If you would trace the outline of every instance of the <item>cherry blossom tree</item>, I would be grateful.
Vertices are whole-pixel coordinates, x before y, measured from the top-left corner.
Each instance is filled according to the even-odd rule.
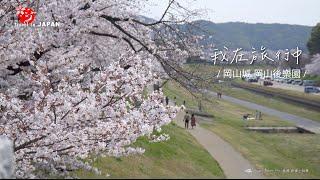
[[[0,134],[8,137],[13,140],[16,163],[16,177],[40,177],[35,169],[44,169],[49,172],[60,174],[65,174],[77,168],[93,169],[89,165],[80,160],[92,153],[104,153],[115,156],[120,156],[136,153],[143,153],[144,149],[128,147],[139,137],[146,135],[151,137],[152,142],[169,139],[166,134],[158,137],[151,136],[154,130],[160,130],[162,126],[169,123],[177,111],[177,107],[164,106],[162,90],[149,94],[147,98],[143,98],[143,90],[156,79],[162,78],[164,72],[169,77],[186,86],[192,86],[193,75],[185,71],[180,65],[186,57],[201,52],[196,46],[198,37],[181,31],[179,24],[186,23],[194,13],[181,6],[177,1],[170,0],[168,6],[160,20],[148,23],[138,16],[139,12],[145,1],[111,0],[75,0],[29,1],[1,0],[0,5],[0,43],[0,78],[3,85],[0,94]],[[22,26],[17,24],[15,7],[26,6],[33,8],[36,12],[36,24],[42,22],[58,22],[60,26],[46,27],[40,27],[29,25]],[[177,7],[182,10],[176,12]]]
[[[320,75],[320,54],[318,54],[314,55],[311,59],[311,63],[307,65],[306,64],[306,69],[308,73],[309,74],[316,75]]]

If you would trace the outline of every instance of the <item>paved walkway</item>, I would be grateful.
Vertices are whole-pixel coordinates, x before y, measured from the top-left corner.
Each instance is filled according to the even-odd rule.
[[[188,132],[195,137],[195,138],[211,155],[219,164],[227,178],[238,179],[260,179],[264,177],[255,169],[253,165],[247,160],[227,142],[222,139],[218,136],[212,132],[203,128],[198,125],[195,129],[189,129]],[[184,128],[183,118],[185,114],[184,112],[180,112],[175,119],[175,122],[180,126]]]
[[[296,124],[296,126],[303,128],[311,132],[318,134],[320,134],[320,123],[315,121],[287,113],[283,112],[270,108],[260,105],[246,101],[235,98],[229,96],[223,95],[222,98],[224,100],[246,107],[250,109],[261,111],[261,112],[269,115],[274,116],[286,121],[292,122]],[[209,94],[209,95],[216,96],[216,93],[212,91],[205,90],[203,91]]]

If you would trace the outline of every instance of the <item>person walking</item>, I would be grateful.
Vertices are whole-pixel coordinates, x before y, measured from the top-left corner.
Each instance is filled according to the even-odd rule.
[[[259,115],[257,116],[259,116],[259,120],[262,120],[262,113],[263,112],[259,111]]]
[[[169,103],[169,99],[168,96],[166,96],[165,101],[166,101],[166,105],[170,104]]]
[[[200,113],[202,110],[202,104],[200,99],[198,102],[198,106]]]
[[[256,110],[255,119],[258,120],[262,120],[262,115],[261,111]]]
[[[196,125],[196,120],[194,114],[192,114],[191,119],[191,124],[192,130]]]
[[[185,127],[186,130],[187,128],[188,130],[189,126],[190,117],[187,111],[184,117]]]

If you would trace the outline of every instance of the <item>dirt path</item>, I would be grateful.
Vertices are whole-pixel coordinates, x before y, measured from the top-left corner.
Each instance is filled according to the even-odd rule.
[[[195,137],[198,142],[206,149],[219,164],[227,178],[236,179],[234,178],[243,179],[259,179],[264,177],[252,166],[248,160],[247,160],[227,142],[222,139],[218,136],[212,132],[201,127],[199,125],[194,129],[186,130]],[[185,112],[180,112],[175,119],[175,122],[180,126],[184,128],[184,124],[183,119]]]

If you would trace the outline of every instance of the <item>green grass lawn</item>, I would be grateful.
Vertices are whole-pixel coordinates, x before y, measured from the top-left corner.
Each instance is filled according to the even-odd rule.
[[[272,98],[268,97],[252,92],[248,90],[237,88],[232,88],[232,87],[219,84],[215,84],[213,87],[213,90],[221,90],[225,94],[237,98],[255,103],[281,111],[289,113],[317,121],[320,121],[320,112],[310,108],[300,105],[289,103],[279,98],[272,97]],[[205,78],[211,77],[213,80],[213,75],[224,67],[218,66],[209,65],[201,64],[188,64],[183,67],[189,71],[193,71],[197,74]],[[266,88],[270,91],[277,93],[286,93],[290,95],[302,98],[320,101],[320,96],[298,92],[286,90],[264,87],[259,86],[262,88]],[[238,69],[238,70],[245,69],[273,69],[273,67],[267,66],[256,66],[226,66],[223,68]]]
[[[102,175],[95,175],[94,173],[81,170],[77,172],[77,176],[81,178],[224,178],[224,175],[221,169],[217,163],[205,149],[187,132],[173,123],[162,128],[164,133],[170,134],[170,140],[158,143],[150,143],[146,137],[139,138],[132,146],[143,147],[146,151],[143,155],[133,155],[119,158],[94,156],[92,165],[98,168],[102,171]],[[110,177],[105,176],[110,173]]]
[[[320,135],[308,134],[287,134],[283,133],[273,134],[267,134],[255,132],[251,132],[244,129],[245,126],[292,126],[292,125],[275,117],[263,115],[263,121],[258,121],[244,122],[241,118],[242,113],[254,112],[254,110],[247,109],[240,106],[225,101],[207,97],[210,100],[203,103],[205,111],[214,115],[215,117],[212,124],[205,123],[201,124],[204,127],[215,133],[230,143],[234,148],[240,152],[253,164],[259,169],[266,169],[270,172],[264,171],[264,175],[272,178],[276,177],[285,178],[320,178]],[[165,86],[164,89],[165,94],[171,97],[176,96],[178,104],[179,103],[186,99],[187,107],[196,108],[197,106],[196,98],[192,97],[186,90],[172,82]],[[284,169],[295,170],[297,169],[301,173],[289,172],[283,172]],[[308,173],[303,173],[300,171],[308,169]],[[279,170],[281,172],[275,172]]]
[[[209,96],[203,96],[202,102],[204,111],[215,115],[215,116],[219,113],[223,113],[228,110],[228,113],[233,115],[237,120],[242,120],[243,114],[250,114],[255,115],[255,110],[250,109],[232,104],[225,101],[218,101],[214,98]],[[183,103],[184,99],[188,108],[194,109],[198,109],[198,104],[197,97],[192,96],[191,94],[182,87],[176,83],[170,82],[164,86],[163,90],[166,96],[172,99],[176,96],[178,105]],[[286,121],[281,120],[276,117],[265,115],[263,114],[263,121],[249,121],[245,122],[239,121],[242,126],[295,126],[291,123]],[[200,96],[199,93],[195,95]]]
[[[275,109],[280,111],[289,113],[306,118],[317,121],[320,121],[320,112],[317,111],[301,105],[291,104],[277,98],[272,98],[255,93],[252,92],[248,90],[237,88],[233,88],[229,86],[222,85],[218,85],[218,84],[213,86],[213,90],[221,89],[220,90],[225,94],[233,97],[251,102],[258,104]]]

